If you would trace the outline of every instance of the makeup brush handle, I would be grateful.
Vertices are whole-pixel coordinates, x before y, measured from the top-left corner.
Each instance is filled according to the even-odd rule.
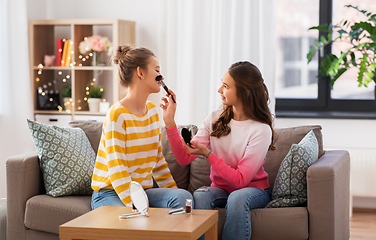
[[[170,92],[169,91],[167,86],[165,84],[163,87],[167,93],[167,94],[171,96],[174,103],[176,103],[175,99],[174,98]]]

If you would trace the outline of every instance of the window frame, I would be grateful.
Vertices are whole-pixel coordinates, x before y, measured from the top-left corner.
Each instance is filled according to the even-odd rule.
[[[363,100],[331,99],[330,77],[320,77],[318,80],[318,95],[316,99],[292,98],[276,98],[275,112],[277,117],[303,117],[301,118],[310,117],[317,117],[351,119],[376,119],[376,95],[374,100]],[[332,0],[319,0],[319,24],[332,23],[332,15],[333,7]],[[324,47],[324,55],[331,53],[331,46]],[[321,58],[319,58],[317,68],[319,69]],[[323,35],[321,32],[319,38]]]

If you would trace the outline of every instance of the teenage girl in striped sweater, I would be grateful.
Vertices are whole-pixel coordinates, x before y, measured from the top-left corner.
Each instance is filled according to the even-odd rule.
[[[161,137],[157,107],[154,103],[147,101],[149,94],[160,92],[160,83],[155,80],[160,73],[160,67],[157,59],[151,51],[145,48],[132,49],[128,46],[119,46],[114,56],[114,63],[119,65],[119,77],[122,85],[128,88],[127,96],[112,106],[106,115],[92,179],[92,210],[101,206],[131,206],[131,200],[129,190],[129,185],[131,181],[139,182],[144,188],[149,200],[150,207],[176,208],[184,206],[187,198],[193,199],[188,191],[178,188],[172,176],[162,153]],[[160,188],[153,188],[153,177]]]
[[[227,240],[231,239],[244,240],[249,240],[251,236],[250,210],[265,207],[272,197],[269,188],[268,175],[264,170],[263,166],[268,149],[272,148],[276,137],[273,127],[273,120],[268,105],[268,91],[261,74],[255,65],[248,62],[239,62],[232,65],[222,78],[222,85],[218,90],[222,100],[223,108],[210,114],[204,121],[202,126],[191,142],[192,147],[188,146],[181,138],[177,130],[174,119],[176,104],[169,99],[163,98],[161,106],[164,110],[163,115],[171,149],[179,164],[184,165],[189,164],[199,155],[203,155],[211,165],[211,172],[210,176],[212,183],[210,187],[202,187],[194,192],[194,198],[195,208],[204,209],[212,209],[216,207],[226,207],[226,219],[222,239]],[[207,148],[211,146],[211,151]],[[172,94],[177,100],[176,96]]]

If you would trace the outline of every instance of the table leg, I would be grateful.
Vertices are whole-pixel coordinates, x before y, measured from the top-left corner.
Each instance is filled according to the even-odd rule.
[[[208,232],[205,232],[205,240],[217,240],[217,227],[218,223],[215,223],[211,228],[206,231]]]

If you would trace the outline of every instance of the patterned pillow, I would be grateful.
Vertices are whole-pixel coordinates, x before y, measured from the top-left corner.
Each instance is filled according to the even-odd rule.
[[[28,124],[39,159],[40,167],[42,171],[47,195],[54,197],[69,195],[92,195],[91,180],[96,156],[87,137],[82,129],[76,128],[61,127],[39,123],[28,119]]]
[[[312,130],[297,144],[292,144],[292,145],[288,153],[282,162],[279,168],[272,193],[272,201],[265,207],[287,207],[304,206],[307,201],[307,187],[306,174],[308,167],[318,160],[318,142]]]

